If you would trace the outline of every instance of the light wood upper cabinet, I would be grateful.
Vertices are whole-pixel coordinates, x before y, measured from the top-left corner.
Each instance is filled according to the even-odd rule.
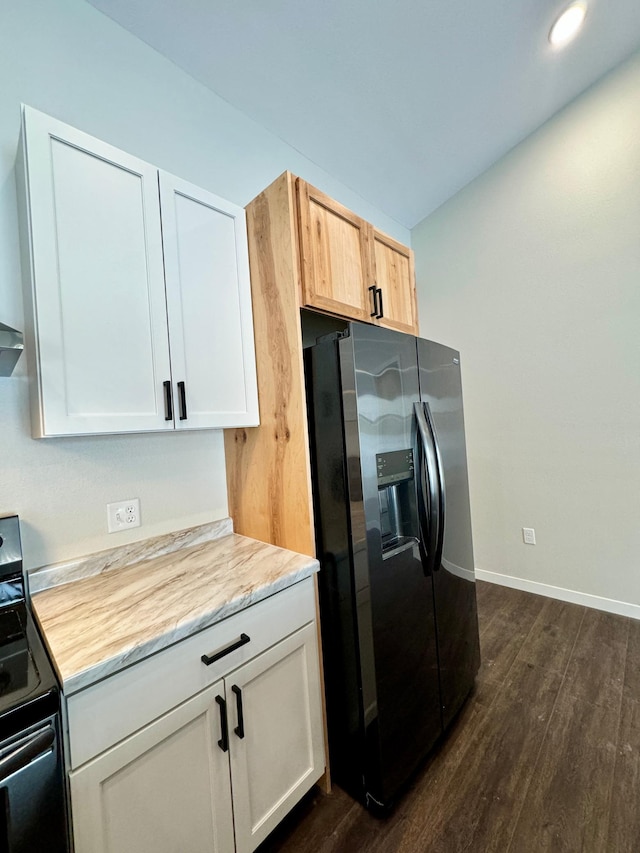
[[[342,205],[298,178],[296,182],[298,206],[302,304],[340,316],[417,334],[417,322],[413,254],[410,249],[379,231]]]
[[[369,322],[371,313],[371,299],[368,292],[371,279],[369,237],[368,224],[340,204],[298,178],[297,185],[298,195],[303,303],[333,313]]]
[[[27,340],[31,384],[32,427],[35,437],[256,425],[258,414],[245,210],[168,174],[116,148],[28,107],[24,107],[18,178],[25,279]]]
[[[372,228],[372,239],[375,268],[375,284],[380,290],[379,299],[383,303],[379,306],[382,317],[376,321],[379,325],[417,335],[417,321],[414,262],[412,250],[377,230]]]
[[[229,508],[236,532],[314,556],[315,546],[300,308],[308,306],[339,317],[369,322],[417,334],[413,253],[299,178],[286,171],[247,206],[248,236],[262,428],[256,430],[238,429],[224,432]],[[383,318],[371,317],[374,308],[372,287],[381,288]]]

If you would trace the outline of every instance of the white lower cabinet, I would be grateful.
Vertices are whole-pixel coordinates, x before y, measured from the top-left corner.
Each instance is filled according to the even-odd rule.
[[[324,769],[323,738],[315,625],[308,625],[232,674],[231,678],[225,679],[230,710],[230,758],[234,811],[236,846],[237,853],[250,853],[274,828],[300,798],[318,779]]]
[[[218,726],[218,707],[214,699],[225,688],[220,682],[167,714],[70,775],[75,847],[77,853],[200,853],[223,853],[234,850],[230,776],[227,756],[216,747],[215,732]]]
[[[218,680],[69,773],[75,853],[251,853],[322,775],[325,766],[316,619],[251,657],[247,652],[250,642],[229,654],[229,670]],[[253,635],[251,610],[259,611],[255,635],[259,641],[259,624],[277,614],[279,594],[231,618]],[[203,653],[216,652],[215,637],[203,631]],[[245,662],[233,668],[234,655],[244,657]],[[127,689],[123,690],[123,714],[127,713]],[[210,670],[220,675],[220,658]],[[73,746],[73,713],[70,717],[70,738]],[[135,680],[136,665],[126,672]],[[98,686],[104,690],[110,679]],[[224,641],[222,651],[232,645]],[[149,667],[151,659],[139,665]]]

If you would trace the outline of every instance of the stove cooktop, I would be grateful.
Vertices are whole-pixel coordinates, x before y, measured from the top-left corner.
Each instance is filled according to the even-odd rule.
[[[41,683],[40,674],[27,638],[26,627],[26,611],[24,605],[20,607],[12,607],[0,612],[0,713],[28,696],[38,689]]]
[[[5,738],[47,715],[55,713],[59,705],[59,693],[57,681],[35,623],[24,596],[24,585],[18,520],[16,516],[0,517],[0,740]]]
[[[0,610],[0,741],[47,715],[55,713],[59,705],[59,693],[57,681],[36,627],[24,601]]]

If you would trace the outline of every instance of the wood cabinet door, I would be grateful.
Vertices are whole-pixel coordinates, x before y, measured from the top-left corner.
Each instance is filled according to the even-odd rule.
[[[412,250],[377,230],[373,228],[371,241],[374,249],[375,277],[376,286],[380,288],[382,304],[381,309],[382,317],[376,320],[379,325],[418,335],[418,328],[416,304],[414,263]]]
[[[37,378],[37,387],[32,394],[34,435],[46,436],[173,429],[173,422],[165,420],[163,382],[170,379],[170,373],[157,169],[111,146],[25,106],[23,116],[23,166],[18,175],[26,201],[22,215],[25,235],[25,266],[32,274],[27,293],[27,327],[32,371]]]
[[[245,210],[211,193],[164,172],[159,174],[172,371],[175,425],[179,429],[210,427],[254,426],[259,423],[254,339]]]
[[[215,698],[224,699],[224,684],[220,681],[70,774],[70,783],[75,853],[226,853],[234,850],[232,807],[228,752],[220,750],[221,726],[220,707]]]
[[[302,291],[302,301],[304,305],[356,320],[371,322],[372,310],[372,296],[369,289],[373,281],[370,257],[368,225],[348,209],[298,178],[297,183],[297,195],[299,211]]]
[[[316,625],[311,623],[238,669],[225,679],[229,715],[231,768],[237,853],[251,853],[275,827],[298,800],[322,775],[325,764]]]

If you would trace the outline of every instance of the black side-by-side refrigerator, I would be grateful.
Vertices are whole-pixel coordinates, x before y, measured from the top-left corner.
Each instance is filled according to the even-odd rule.
[[[459,357],[456,351],[432,342],[366,324],[350,323],[345,331],[322,338],[305,350],[305,362],[319,575],[321,618],[331,769],[334,780],[370,808],[388,809],[414,770],[446,730],[472,688],[479,665],[479,646]]]

